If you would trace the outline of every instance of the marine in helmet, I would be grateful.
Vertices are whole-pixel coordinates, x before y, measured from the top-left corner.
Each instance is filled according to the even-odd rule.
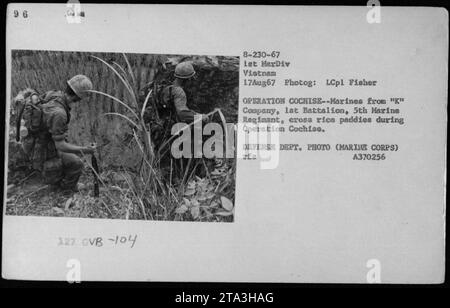
[[[70,121],[70,111],[72,106],[88,96],[93,87],[90,79],[83,75],[76,75],[67,81],[67,86],[65,91],[51,91],[46,93],[44,98],[42,122],[43,131],[39,136],[39,141],[43,162],[42,172],[46,182],[62,189],[76,191],[78,181],[83,169],[83,164],[78,155],[83,154],[93,154],[96,148],[94,144],[86,146],[79,146],[69,143],[67,139],[68,125]]]
[[[160,161],[160,167],[167,175],[172,174],[170,170],[171,166],[170,155],[170,145],[164,148],[158,148],[170,137],[172,126],[176,123],[182,122],[189,124],[201,116],[203,122],[207,122],[207,117],[190,109],[187,105],[187,98],[185,90],[196,73],[193,66],[190,61],[177,63],[173,76],[173,81],[163,85],[161,91],[157,85],[154,91],[158,108],[158,117],[153,116],[151,108],[148,122],[151,123],[152,139],[155,145],[160,151],[161,158]]]
[[[174,76],[174,80],[171,85],[167,86],[163,91],[162,96],[164,103],[169,105],[173,105],[176,112],[177,120],[181,122],[187,123],[191,123],[194,119],[195,115],[202,115],[191,110],[187,106],[187,98],[185,93],[184,88],[189,81],[195,76],[195,71],[191,63],[187,61],[178,64],[175,68]]]

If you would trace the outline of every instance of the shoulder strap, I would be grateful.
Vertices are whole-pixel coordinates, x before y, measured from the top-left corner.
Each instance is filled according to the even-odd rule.
[[[69,110],[64,104],[57,100],[56,101],[62,108],[63,106],[64,111],[65,109],[67,119],[67,123],[69,123],[71,119],[71,115]]]
[[[174,107],[173,89],[173,85],[170,85],[169,88],[169,101],[170,105]]]
[[[57,91],[51,90],[53,91],[49,91],[45,94],[44,103],[43,101],[44,104],[52,102],[56,102],[57,103],[65,110],[67,119],[67,123],[69,123],[71,118],[70,111],[67,107],[61,100],[63,99],[62,95],[60,95],[58,91]]]
[[[169,88],[169,101],[170,107],[169,107],[173,116],[178,123],[179,121],[178,114],[175,105],[173,91],[173,85],[170,85]]]

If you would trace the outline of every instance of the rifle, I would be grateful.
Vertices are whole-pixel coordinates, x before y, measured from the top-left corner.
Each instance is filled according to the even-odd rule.
[[[94,179],[94,197],[99,197],[99,180],[98,175],[99,177],[99,169],[97,159],[94,153],[91,156],[91,164],[94,170],[92,172]]]
[[[95,153],[92,153],[91,156],[91,166],[93,179],[94,185],[94,197],[99,197],[100,175],[100,170],[97,157]],[[95,143],[91,144],[94,145]]]
[[[97,198],[100,196],[99,183],[100,170],[98,166],[97,156],[95,156],[95,152],[91,154],[91,165],[93,170],[92,171],[92,175],[94,178],[94,197]],[[96,144],[95,139],[95,134],[97,127],[98,123],[99,122],[95,121],[91,124],[91,135],[94,139],[94,144]]]

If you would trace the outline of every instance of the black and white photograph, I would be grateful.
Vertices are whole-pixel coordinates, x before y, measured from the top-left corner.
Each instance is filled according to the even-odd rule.
[[[106,53],[18,50],[12,50],[12,89],[9,128],[8,177],[6,215],[45,216],[142,220],[192,221],[207,222],[233,222],[236,158],[223,155],[189,155],[194,143],[180,144],[179,149],[189,154],[179,157],[170,149],[181,135],[188,132],[194,138],[194,126],[200,126],[200,132],[210,123],[216,123],[219,127],[234,133],[231,125],[237,122],[239,76],[239,57],[217,56]],[[211,136],[203,135],[200,141],[201,150]],[[223,148],[223,132],[215,146]],[[174,130],[176,123],[181,123],[182,133]]]

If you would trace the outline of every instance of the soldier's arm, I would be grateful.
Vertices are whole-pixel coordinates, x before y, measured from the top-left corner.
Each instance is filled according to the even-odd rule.
[[[189,124],[201,117],[201,121],[203,122],[207,122],[209,120],[208,119],[204,114],[196,112],[192,110],[188,109],[184,110],[177,111],[177,113],[180,120],[182,122]]]
[[[88,147],[79,146],[66,142],[66,135],[68,128],[66,115],[63,113],[55,113],[51,119],[49,125],[51,134],[57,150],[65,153],[82,154],[82,153],[87,154],[92,154],[95,150],[95,146],[86,146]]]
[[[194,120],[197,113],[187,107],[187,99],[185,93],[181,89],[177,88],[175,88],[173,95],[174,104],[178,117],[179,118],[181,122],[188,123],[192,123]]]
[[[95,150],[95,146],[85,146],[87,147],[79,146],[66,142],[63,138],[63,140],[54,140],[55,142],[55,146],[57,150],[65,153],[82,154],[90,154],[94,153]]]
[[[188,124],[194,121],[194,119],[195,113],[191,110],[187,109],[189,110],[183,110],[177,111],[178,118],[179,118],[181,122],[188,123]]]

